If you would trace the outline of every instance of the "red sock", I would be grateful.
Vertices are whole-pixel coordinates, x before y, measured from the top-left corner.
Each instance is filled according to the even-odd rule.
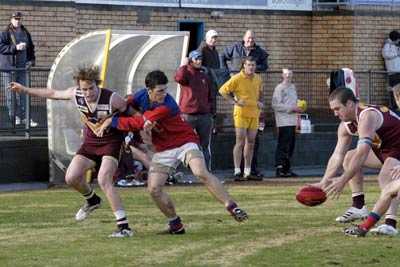
[[[360,226],[362,228],[368,231],[369,230],[379,221],[380,217],[381,216],[373,212],[370,212],[370,213],[367,218]]]

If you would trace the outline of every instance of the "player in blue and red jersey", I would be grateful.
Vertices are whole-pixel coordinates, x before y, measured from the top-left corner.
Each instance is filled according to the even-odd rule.
[[[152,141],[156,152],[153,156],[148,178],[148,189],[153,199],[162,212],[168,219],[169,229],[166,231],[171,234],[184,234],[185,230],[180,218],[176,213],[174,205],[167,193],[163,191],[163,187],[168,177],[168,174],[175,169],[181,162],[190,167],[191,171],[204,183],[211,194],[218,200],[225,205],[226,208],[237,221],[242,221],[247,219],[247,214],[233,201],[216,176],[210,173],[207,169],[202,152],[199,147],[199,138],[190,125],[181,118],[179,107],[171,95],[167,94],[167,86],[168,80],[164,73],[160,71],[153,71],[148,73],[145,79],[146,88],[140,90],[128,99],[128,103],[134,108],[142,113],[140,116],[136,115],[128,117],[117,115],[105,120],[102,126],[98,129],[97,133],[100,137],[108,126],[124,131],[133,131],[143,129],[151,135]]]

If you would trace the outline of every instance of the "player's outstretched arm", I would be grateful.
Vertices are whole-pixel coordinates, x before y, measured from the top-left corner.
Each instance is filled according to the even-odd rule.
[[[338,128],[337,135],[338,137],[336,146],[334,151],[329,159],[324,175],[322,179],[319,183],[313,184],[315,186],[324,189],[332,182],[332,178],[336,177],[338,174],[338,172],[342,170],[343,162],[346,154],[350,147],[352,139],[352,136],[347,132],[346,127],[342,121]]]
[[[26,94],[39,97],[57,100],[68,100],[72,98],[74,94],[75,87],[68,88],[67,90],[55,90],[51,88],[31,88],[27,87],[15,82],[11,82],[9,86],[9,89],[17,93],[22,94]]]
[[[330,185],[326,189],[327,195],[332,198],[338,198],[347,182],[352,179],[357,172],[360,171],[366,160],[373,144],[373,139],[376,133],[376,131],[381,125],[383,119],[378,112],[371,110],[364,112],[360,117],[358,124],[358,128],[359,140],[353,156],[351,159],[348,167],[343,174],[339,177]]]
[[[358,124],[358,130],[359,138],[355,153],[350,162],[349,167],[342,175],[341,178],[347,182],[361,169],[365,162],[371,149],[373,142],[373,140],[376,134],[376,130],[381,126],[383,119],[377,111],[371,110],[366,110],[360,117]]]

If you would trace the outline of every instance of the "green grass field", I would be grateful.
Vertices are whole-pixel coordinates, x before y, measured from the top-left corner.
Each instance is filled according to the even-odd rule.
[[[369,235],[365,238],[357,238],[347,237],[342,234],[343,225],[336,224],[334,219],[345,210],[350,202],[350,196],[347,190],[338,201],[329,201],[318,207],[311,208],[303,206],[296,202],[294,197],[299,185],[227,185],[231,194],[248,212],[250,217],[248,222],[240,224],[234,221],[219,203],[212,198],[203,186],[179,187],[168,187],[167,190],[175,201],[178,212],[186,226],[187,234],[181,236],[157,235],[158,231],[165,229],[166,225],[165,219],[155,206],[144,188],[132,188],[120,190],[130,221],[136,232],[132,239],[111,239],[107,237],[114,229],[114,219],[107,203],[93,214],[85,221],[80,223],[74,222],[74,214],[82,203],[81,197],[70,189],[57,189],[0,194],[0,266],[385,266],[399,266],[398,255],[400,238],[378,237]],[[372,207],[379,191],[375,183],[368,183],[367,206]]]

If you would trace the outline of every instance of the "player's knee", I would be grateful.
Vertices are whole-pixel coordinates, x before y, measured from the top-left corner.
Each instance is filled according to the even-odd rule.
[[[66,184],[70,186],[71,186],[77,183],[78,182],[78,178],[77,176],[69,175],[71,174],[66,174],[65,179]]]
[[[154,185],[148,184],[147,189],[149,193],[153,198],[157,198],[161,196],[162,192],[162,187],[159,185]]]
[[[209,175],[209,173],[205,166],[203,167],[205,168],[197,168],[192,170],[193,175],[202,179],[207,179],[207,178]]]
[[[381,195],[381,197],[386,198],[392,198],[390,199],[397,197],[399,190],[399,186],[394,186],[396,185],[392,183],[388,183],[383,189]]]
[[[245,141],[246,140],[238,139],[237,138],[236,143],[235,145],[239,147],[244,147]]]

